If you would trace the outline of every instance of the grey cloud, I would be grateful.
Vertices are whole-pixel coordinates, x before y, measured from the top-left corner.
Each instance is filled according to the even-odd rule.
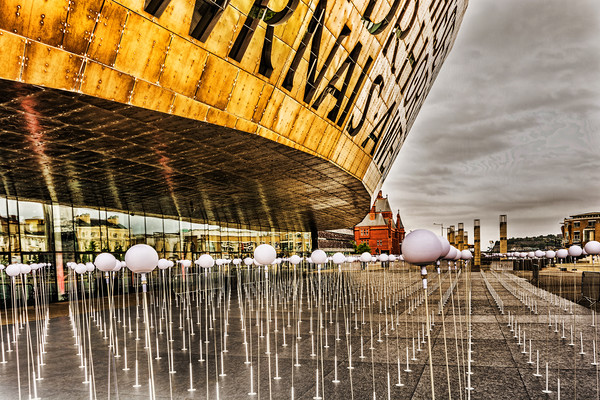
[[[433,229],[432,222],[472,224],[473,217],[482,219],[482,244],[497,237],[498,214],[508,213],[510,236],[532,235],[559,231],[559,221],[570,214],[600,209],[600,187],[597,176],[600,164],[600,4],[594,0],[571,2],[562,1],[478,0],[470,3],[455,45],[444,65],[383,187],[394,208],[400,208],[405,224],[412,229],[421,227]]]

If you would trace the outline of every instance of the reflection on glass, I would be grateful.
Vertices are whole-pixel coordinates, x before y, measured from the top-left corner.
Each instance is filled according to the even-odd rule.
[[[310,234],[302,232],[257,231],[241,227],[222,227],[218,224],[154,216],[147,216],[119,211],[79,208],[68,205],[0,198],[0,263],[7,264],[14,262],[45,263],[52,265],[48,272],[49,282],[47,290],[52,300],[67,300],[69,291],[69,277],[67,262],[91,262],[102,251],[109,251],[122,261],[126,251],[133,244],[146,243],[155,247],[160,256],[174,260],[185,258],[195,260],[202,254],[209,252],[216,258],[252,257],[257,244],[269,243],[275,247],[281,256],[288,256],[294,253],[305,255],[310,251]],[[91,294],[102,293],[102,289],[85,275],[84,286]],[[131,280],[126,278],[123,289],[126,294],[130,289]],[[31,285],[33,277],[29,275],[27,284]],[[124,277],[130,276],[124,271]]]

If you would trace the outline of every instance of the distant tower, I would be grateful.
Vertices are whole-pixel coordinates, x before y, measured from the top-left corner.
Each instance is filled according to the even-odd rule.
[[[469,248],[468,232],[464,231],[463,242],[463,249],[469,249]]]
[[[474,266],[478,268],[481,264],[481,260],[480,237],[480,220],[475,218],[474,223]]]
[[[447,238],[449,242],[452,246],[455,246],[455,226],[451,224],[449,228],[447,228]]]
[[[458,250],[462,251],[464,248],[464,224],[459,222],[458,227],[457,242],[457,246]]]
[[[500,227],[500,253],[502,254],[506,254],[508,250],[507,249],[507,215],[500,215],[499,219]]]

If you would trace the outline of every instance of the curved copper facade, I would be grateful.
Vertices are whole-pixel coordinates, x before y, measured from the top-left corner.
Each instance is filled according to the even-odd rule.
[[[320,182],[317,195],[308,188],[294,187],[292,200],[307,213],[323,217],[322,227],[353,224],[383,181],[406,136],[431,85],[451,47],[466,8],[466,0],[433,1],[415,0],[370,1],[294,0],[260,1],[150,0],[4,0],[0,6],[0,74],[6,94],[3,99],[6,110],[53,120],[84,103],[107,110],[138,110],[139,120],[152,128],[158,120],[178,116],[177,124],[189,118],[189,145],[175,155],[178,160],[190,150],[202,151],[203,145],[226,152],[230,142],[218,143],[224,131],[241,150],[256,142],[263,158],[289,152],[303,161],[290,164],[280,163],[278,172],[262,170],[256,181],[268,181],[277,174],[302,175],[301,166],[311,164],[327,173],[308,174],[313,180],[334,179],[332,186]],[[230,179],[240,166],[217,159],[202,162],[179,183],[195,181],[214,192],[237,186],[217,178]],[[178,203],[202,196],[202,191],[190,185],[188,194],[169,195],[170,174],[184,173],[169,159],[167,149],[163,157],[142,163],[159,176],[170,200],[163,205],[167,213],[190,214]],[[279,221],[290,221],[291,215],[277,214],[288,189],[284,183],[266,195],[257,195],[244,206],[250,214],[272,213]],[[128,126],[104,130],[90,114],[79,123],[60,122],[90,130],[99,143],[104,136],[115,137],[129,145],[135,136],[127,137]],[[23,83],[21,90],[39,93],[35,86],[42,86],[45,99],[52,93],[65,102],[42,113],[25,105],[27,96],[17,94],[19,86],[11,81]],[[44,157],[39,153],[40,186],[49,184],[55,174],[70,179],[68,171],[57,174],[44,167]],[[114,190],[93,203],[119,203],[120,190]],[[101,162],[117,164],[128,155],[112,157],[108,147]],[[224,218],[251,223],[255,218],[239,218],[229,209],[222,212]],[[57,189],[48,188],[44,199],[62,202]],[[157,132],[154,141],[159,144],[172,138]],[[11,194],[10,185],[19,180],[5,178],[5,193]],[[60,188],[77,201],[78,194],[68,186]],[[177,131],[178,124],[157,129],[157,131]],[[218,207],[207,205],[207,214],[216,215]],[[106,168],[108,182],[116,180],[112,170]],[[133,194],[123,189],[130,204],[135,202]],[[95,151],[78,145],[76,151]],[[345,217],[334,217],[336,207]],[[75,174],[85,170],[74,165]],[[241,199],[245,191],[235,194]]]

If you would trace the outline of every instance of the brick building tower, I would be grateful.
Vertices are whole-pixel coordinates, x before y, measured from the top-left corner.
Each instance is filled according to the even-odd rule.
[[[354,227],[354,236],[356,244],[367,243],[371,249],[371,254],[400,254],[400,245],[404,238],[405,231],[398,211],[394,222],[393,213],[389,204],[387,196],[384,198],[380,190],[369,212],[361,222]]]

